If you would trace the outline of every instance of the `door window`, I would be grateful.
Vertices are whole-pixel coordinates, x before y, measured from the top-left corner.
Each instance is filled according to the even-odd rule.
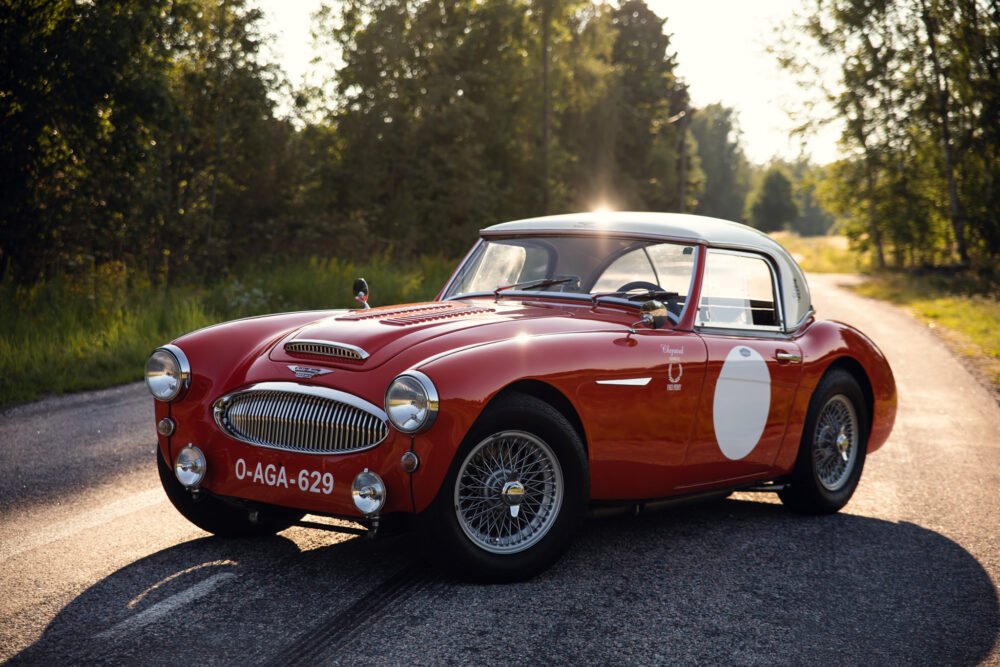
[[[706,260],[706,264],[696,325],[703,327],[775,331],[780,330],[780,318],[777,303],[774,275],[771,265],[762,257],[747,253],[716,249],[709,249]]]

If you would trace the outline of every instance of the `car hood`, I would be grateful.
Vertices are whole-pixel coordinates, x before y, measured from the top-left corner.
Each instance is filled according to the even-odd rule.
[[[304,325],[278,340],[269,351],[271,361],[362,369],[375,368],[403,352],[419,346],[425,357],[461,347],[505,339],[520,335],[534,335],[622,327],[580,315],[590,310],[586,307],[539,302],[448,301],[421,303],[335,313]]]

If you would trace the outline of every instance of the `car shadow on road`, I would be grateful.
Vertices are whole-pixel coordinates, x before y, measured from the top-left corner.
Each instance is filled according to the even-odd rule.
[[[249,662],[419,664],[508,662],[610,664],[977,664],[987,659],[998,637],[998,593],[982,565],[955,541],[921,526],[842,513],[824,517],[798,517],[773,504],[740,498],[646,515],[595,520],[587,523],[572,548],[554,568],[529,582],[500,586],[469,585],[427,570],[414,558],[413,539],[405,536],[378,542],[356,539],[335,543],[312,543],[306,532],[262,541],[197,539],[143,558],[99,581],[63,608],[36,642],[13,659],[13,664],[65,662],[245,664]]]

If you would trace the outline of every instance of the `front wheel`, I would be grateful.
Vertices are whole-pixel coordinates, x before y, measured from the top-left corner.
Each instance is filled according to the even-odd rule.
[[[181,485],[166,462],[159,447],[157,447],[157,461],[160,480],[168,498],[177,510],[189,521],[203,530],[221,537],[257,537],[273,535],[289,527],[304,516],[304,512],[273,506],[258,509],[256,522],[252,521],[248,510],[230,505],[215,497],[204,493],[196,500],[189,491]]]
[[[499,582],[528,579],[551,566],[567,548],[583,516],[589,494],[586,458],[580,438],[564,416],[550,405],[533,397],[519,394],[502,397],[485,411],[464,441],[436,500],[427,513],[430,552],[437,560],[443,552],[443,565],[471,580]]]
[[[860,386],[851,374],[841,369],[834,369],[826,374],[819,383],[810,402],[796,465],[788,486],[779,495],[784,504],[794,511],[810,514],[824,514],[838,511],[849,501],[859,482],[866,455],[868,430],[867,406]]]

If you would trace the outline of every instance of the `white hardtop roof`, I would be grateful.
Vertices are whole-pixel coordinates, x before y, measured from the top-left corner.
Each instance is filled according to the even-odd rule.
[[[550,233],[563,234],[590,234],[665,239],[720,246],[737,246],[773,251],[780,248],[779,244],[765,234],[747,225],[715,218],[688,214],[636,212],[592,212],[586,213],[558,215],[526,219],[496,224],[480,231],[483,237],[499,237]]]
[[[488,227],[479,231],[483,238],[504,238],[550,234],[559,235],[599,235],[692,243],[703,243],[713,247],[755,250],[770,255],[777,265],[784,293],[786,327],[793,328],[802,322],[811,312],[809,292],[805,277],[795,261],[783,247],[769,236],[747,225],[715,218],[688,214],[636,212],[606,212],[594,212],[540,217],[507,222]]]

